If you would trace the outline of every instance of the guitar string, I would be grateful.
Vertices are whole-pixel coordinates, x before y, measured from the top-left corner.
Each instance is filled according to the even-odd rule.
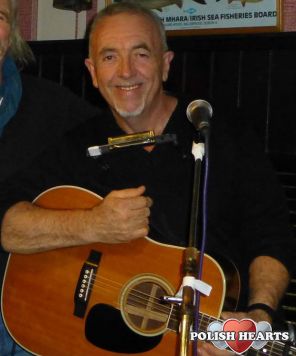
[[[162,303],[160,298],[155,296],[150,296],[152,295],[141,291],[133,289],[130,289],[128,295],[136,297],[140,300],[142,298],[145,302],[146,298],[153,299],[157,302],[154,304],[158,306],[158,311],[160,312],[167,313],[167,314],[171,312],[171,305],[166,305]],[[119,282],[118,284],[120,287],[109,285],[111,284],[105,282],[100,278],[96,281],[102,284],[100,286],[98,283],[94,283],[91,285],[97,288],[104,288],[106,287],[115,289],[119,290],[122,289],[122,286]],[[145,305],[145,303],[142,304]]]
[[[164,313],[170,313],[171,315],[171,320],[177,323],[178,319],[177,313],[171,306],[167,306],[163,304],[161,304],[161,299],[157,298],[138,290],[131,289],[129,295],[138,298],[138,305],[136,304],[133,306],[139,306],[139,299],[143,300],[142,306],[143,306],[147,305],[145,303],[146,299],[144,298],[155,299],[156,301],[154,304],[154,310],[157,311]],[[205,330],[210,321],[218,320],[223,321],[212,317],[204,313],[200,313],[201,317],[201,323],[203,323],[203,327]],[[123,286],[119,283],[112,281],[119,285],[121,287]],[[117,302],[116,304],[120,309],[120,306]],[[149,304],[150,306],[151,304],[151,300]],[[105,279],[108,281],[107,277]],[[115,288],[117,287],[112,287]],[[208,320],[203,320],[206,319]]]
[[[172,321],[177,321],[177,313],[170,311],[172,310],[172,306],[163,304],[161,299],[160,298],[155,296],[151,296],[151,294],[148,294],[138,290],[132,289],[129,291],[129,295],[138,299],[138,304],[142,299],[142,306],[143,306],[147,305],[145,303],[147,299],[151,299],[150,300],[149,306],[153,303],[154,303],[154,309],[162,313],[169,314],[173,315],[176,318]],[[98,288],[106,287],[110,287],[110,285],[106,283],[100,278],[96,280],[102,284],[99,287],[98,283],[93,283],[94,286]],[[117,286],[111,286],[112,288],[121,289],[122,285],[119,283],[115,282],[120,288],[115,287]],[[120,307],[119,303],[116,302],[116,306]],[[155,302],[150,302],[152,298]]]
[[[130,296],[137,298],[137,300],[132,300],[136,303],[133,306],[137,307],[142,306],[147,306],[144,297],[150,298],[149,306],[153,306],[155,311],[159,311],[159,312],[167,314],[166,312],[171,313],[171,321],[178,322],[177,314],[171,306],[166,306],[161,303],[161,299],[157,297],[154,297],[141,291],[136,290],[131,288],[129,295]],[[273,349],[273,355],[277,355],[277,351],[281,351],[278,355],[282,355],[283,346],[277,344],[272,342],[270,342],[265,345],[265,349]],[[201,314],[201,323],[199,324],[203,327],[204,331],[208,325],[210,320],[220,320],[209,316],[203,313],[199,313]],[[98,284],[94,283],[92,285],[96,287],[101,288]],[[261,350],[258,351],[263,355],[267,354]],[[140,304],[139,300],[143,300],[145,303]],[[123,286],[119,283],[113,281],[121,287]],[[155,299],[157,302],[151,302],[151,299]],[[116,302],[117,307],[121,308],[120,307],[119,303]],[[118,289],[120,289],[112,285],[111,287]],[[129,300],[130,306],[132,301],[130,298]],[[99,282],[103,282],[98,279],[97,280]],[[110,287],[110,283],[106,286]],[[209,319],[207,321],[202,319]],[[95,280],[95,277],[92,279]],[[108,280],[107,278],[104,279]]]
[[[218,320],[205,314],[202,314],[201,317],[201,321],[200,325],[202,328],[202,330],[206,330],[206,328],[209,324],[209,322],[208,321],[213,320]],[[262,351],[259,352],[261,353],[257,352],[256,355],[261,356],[266,356],[266,353]],[[139,304],[137,300],[134,305],[130,303],[131,301],[129,300],[129,305],[136,306],[134,307],[139,307]],[[282,354],[282,352],[276,353],[278,352],[273,353],[274,356],[281,356]],[[174,318],[170,317],[173,321],[178,322],[179,318],[174,319]],[[266,344],[265,347],[267,350],[268,348],[271,349]],[[147,304],[141,303],[143,304],[141,305],[145,307]],[[178,314],[172,312],[172,314]],[[256,349],[251,351],[255,351],[256,353]],[[120,306],[116,303],[118,306],[119,308]],[[202,319],[207,319],[209,320],[204,320]],[[141,299],[143,299],[142,297]]]
[[[110,287],[114,289],[121,290],[123,285],[117,282],[112,280],[112,281],[107,278],[99,276],[100,277],[96,279],[97,275],[93,277],[92,281],[95,280],[95,282],[98,282],[102,284],[100,285],[97,283],[92,282],[90,287],[96,287],[101,288],[101,285],[108,287]],[[136,296],[140,298],[139,295],[146,297],[151,298],[157,301],[158,305],[161,307],[160,311],[166,310],[169,313],[171,309],[171,305],[165,305],[164,303],[160,303],[161,299],[158,297],[151,296],[151,294],[146,293],[142,291],[134,289],[129,290],[133,292],[128,294]],[[153,281],[149,283],[152,283],[157,284]],[[115,285],[110,284],[111,281]],[[132,294],[136,291],[137,294]],[[164,288],[160,286],[160,288],[162,288],[163,289]]]
[[[150,299],[154,299],[157,301],[154,305],[154,309],[164,313],[167,311],[169,314],[171,311],[171,320],[177,322],[179,318],[174,318],[172,317],[176,317],[177,313],[174,312],[174,307],[172,313],[171,310],[171,306],[166,306],[162,304],[160,304],[162,300],[156,297],[152,297],[151,295],[137,290],[132,289],[130,290],[134,292],[129,294],[129,295],[134,296],[139,299],[145,300],[142,296],[148,297]],[[282,353],[282,346],[272,342],[270,342],[264,346],[266,347],[264,348],[276,348],[280,350]],[[210,320],[219,320],[202,313],[201,314],[201,318],[207,318]],[[122,286],[121,284],[114,281],[113,282],[117,283],[121,288]],[[133,306],[139,307],[139,301],[138,303]],[[120,308],[120,304],[116,303],[119,308]],[[146,306],[146,304],[142,303],[143,306]],[[207,323],[206,323],[205,327],[209,324]],[[151,304],[151,300],[149,304],[150,306]],[[262,353],[263,356],[266,353]],[[273,345],[268,345],[270,344],[275,344]],[[114,287],[112,288],[116,288],[118,287]],[[108,280],[107,278],[104,279]],[[134,293],[135,291],[137,294]],[[157,304],[158,308],[156,306]],[[282,354],[281,352],[280,355]]]

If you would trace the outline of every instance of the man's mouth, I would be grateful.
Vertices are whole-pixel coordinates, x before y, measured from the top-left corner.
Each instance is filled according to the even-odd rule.
[[[131,91],[136,89],[140,87],[140,84],[133,84],[135,85],[131,85],[117,86],[117,88],[125,91]]]

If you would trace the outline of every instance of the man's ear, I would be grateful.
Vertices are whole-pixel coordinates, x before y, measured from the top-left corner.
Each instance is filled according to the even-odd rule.
[[[91,58],[86,58],[85,60],[85,64],[91,76],[92,82],[94,87],[97,88],[98,88],[98,84],[96,74],[95,67],[93,62]]]
[[[174,57],[174,52],[172,51],[166,51],[163,55],[163,68],[162,79],[164,83],[168,78],[170,67],[172,61]]]

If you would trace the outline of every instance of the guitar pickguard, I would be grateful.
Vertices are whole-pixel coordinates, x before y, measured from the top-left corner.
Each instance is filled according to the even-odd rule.
[[[103,350],[109,351],[115,353],[133,354],[146,352],[154,349],[162,340],[162,335],[151,337],[146,337],[134,332],[128,327],[123,319],[119,310],[109,305],[103,304],[96,304],[91,309],[86,319],[85,332],[86,339],[92,344],[102,350],[98,350],[99,353]]]

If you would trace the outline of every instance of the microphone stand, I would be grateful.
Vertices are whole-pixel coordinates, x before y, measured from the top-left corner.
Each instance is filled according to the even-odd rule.
[[[188,247],[185,249],[183,259],[183,281],[182,302],[180,310],[181,317],[180,318],[180,341],[179,356],[187,356],[189,352],[190,330],[195,320],[195,315],[198,319],[199,299],[199,294],[192,282],[194,279],[201,278],[201,276],[198,270],[198,262],[201,258],[197,249],[197,240],[199,209],[200,191],[200,187],[202,164],[205,148],[204,143],[196,143],[193,140],[192,153],[195,159],[194,172],[193,188],[190,220],[189,241]],[[208,131],[208,127],[202,129],[201,132],[205,137],[206,145],[207,148]]]

